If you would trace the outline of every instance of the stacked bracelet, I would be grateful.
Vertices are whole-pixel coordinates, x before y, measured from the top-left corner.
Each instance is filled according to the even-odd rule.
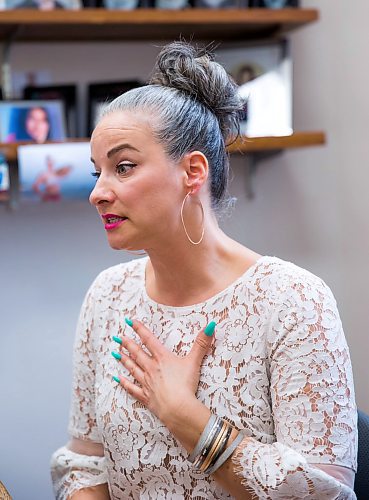
[[[209,432],[207,436],[204,436],[204,444],[198,454],[198,455],[194,461],[194,467],[202,471],[202,466],[208,455],[217,437],[222,430],[223,426],[223,421],[219,418],[215,417],[215,421],[213,426]]]
[[[227,444],[231,435],[233,428],[228,422],[212,414],[193,451],[188,458],[193,464],[195,468],[208,474],[215,472],[231,455],[243,438],[240,432],[227,449]]]
[[[195,448],[188,458],[189,462],[194,462],[196,458],[202,450],[205,444],[209,434],[212,430],[214,425],[217,421],[217,417],[214,415],[212,413],[207,424],[204,430],[201,435],[199,440]]]
[[[215,464],[219,457],[221,457],[224,453],[233,429],[233,427],[232,426],[228,424],[226,430],[223,437],[219,444],[218,448],[214,450],[214,452],[210,458],[209,463],[205,469],[206,472],[209,473],[209,471]]]
[[[229,447],[226,448],[223,454],[221,454],[217,461],[215,461],[214,465],[211,467],[206,471],[209,475],[213,473],[224,464],[226,460],[230,457],[237,447],[241,442],[244,438],[244,434],[240,431]]]
[[[206,472],[210,468],[215,461],[215,458],[223,452],[233,428],[226,422],[222,420],[223,424],[222,429],[218,436],[215,440],[213,445],[206,459],[201,467],[202,472]]]

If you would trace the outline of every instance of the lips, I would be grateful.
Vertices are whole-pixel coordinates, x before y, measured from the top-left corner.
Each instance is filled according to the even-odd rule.
[[[127,217],[121,216],[114,214],[106,213],[108,214],[103,214],[101,215],[103,219],[106,223],[112,223],[119,222],[119,221],[127,219]]]
[[[114,214],[103,214],[101,215],[105,223],[105,229],[107,230],[111,230],[116,228],[126,221],[128,217],[121,216]]]

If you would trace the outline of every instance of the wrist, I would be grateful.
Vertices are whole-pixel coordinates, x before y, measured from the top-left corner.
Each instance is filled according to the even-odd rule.
[[[211,411],[192,394],[189,398],[183,399],[183,403],[177,405],[172,411],[167,413],[161,420],[168,429],[181,443],[189,453],[193,450],[211,415]]]
[[[177,395],[176,400],[172,402],[167,402],[165,406],[158,416],[162,423],[170,430],[182,424],[186,421],[190,413],[191,409],[197,406],[199,402],[194,394],[190,393],[182,393]]]

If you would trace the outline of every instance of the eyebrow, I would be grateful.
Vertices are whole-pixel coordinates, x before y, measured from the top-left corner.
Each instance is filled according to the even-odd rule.
[[[121,151],[126,149],[131,150],[136,152],[140,152],[138,149],[128,143],[124,143],[119,145],[118,145],[111,149],[107,152],[107,158],[109,158],[109,159],[117,153]],[[92,163],[96,164],[95,163],[94,159],[91,157],[90,159]]]

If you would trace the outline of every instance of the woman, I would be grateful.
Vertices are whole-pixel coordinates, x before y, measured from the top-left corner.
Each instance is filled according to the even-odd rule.
[[[38,143],[44,143],[48,139],[50,131],[50,122],[48,114],[46,109],[42,107],[35,107],[28,110],[27,115],[25,121],[25,128],[28,135],[31,139]]]
[[[90,288],[82,308],[75,345],[74,386],[70,426],[71,442],[53,454],[52,473],[57,498],[90,499],[112,498],[171,499],[283,498],[356,498],[352,490],[356,460],[356,413],[350,360],[334,298],[326,285],[318,278],[292,264],[273,257],[261,256],[227,237],[218,226],[215,214],[225,203],[228,168],[225,142],[233,132],[241,106],[236,87],[221,66],[185,43],[173,43],[164,48],[158,58],[155,75],[148,86],[129,91],[112,102],[92,134],[91,147],[97,182],[89,200],[98,210],[112,248],[136,251],[143,248],[149,256],[102,271]]]
[[[56,169],[54,165],[54,161],[52,157],[48,155],[46,158],[46,170],[38,174],[32,186],[32,190],[39,196],[42,201],[58,201],[62,199],[61,184],[62,179],[69,175],[72,169],[72,166],[63,166]]]
[[[14,108],[12,120],[16,119],[16,131],[8,135],[5,142],[28,141],[33,141],[40,144],[45,143],[49,138],[51,125],[50,124],[50,119],[47,111],[44,107],[37,106],[26,109]]]

